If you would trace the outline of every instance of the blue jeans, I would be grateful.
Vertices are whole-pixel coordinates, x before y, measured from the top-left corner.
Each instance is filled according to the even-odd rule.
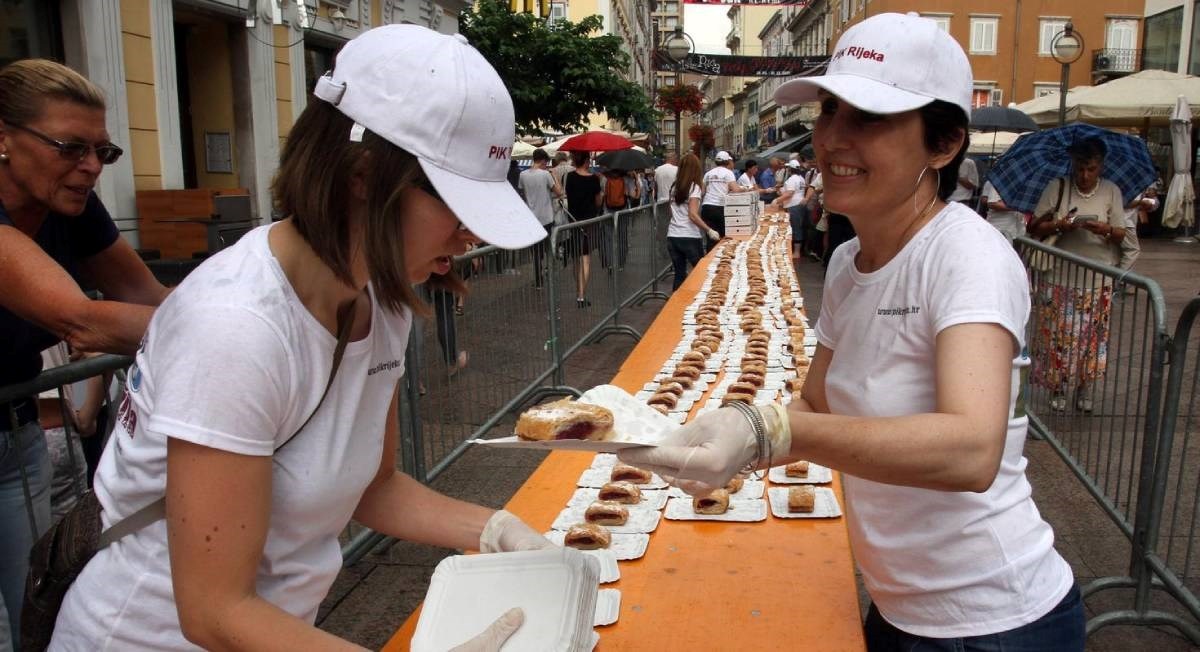
[[[882,617],[874,604],[870,607],[864,626],[867,647],[870,652],[898,651],[919,652],[1083,652],[1085,643],[1085,617],[1083,604],[1078,586],[1074,586],[1056,607],[1036,621],[1008,631],[985,635],[956,638],[928,638],[909,634],[893,626]]]
[[[52,472],[46,441],[41,427],[34,421],[12,431],[0,430],[0,594],[7,609],[7,620],[11,629],[12,649],[20,649],[18,638],[20,617],[28,566],[29,552],[33,544],[50,525],[50,488]],[[24,495],[21,470],[22,464],[26,470],[37,528],[36,532],[31,532],[28,509]],[[4,648],[5,640],[0,629],[0,649]]]
[[[672,263],[674,274],[672,290],[678,289],[688,276],[689,268],[694,268],[704,255],[704,243],[703,238],[677,237],[668,237],[668,250]]]

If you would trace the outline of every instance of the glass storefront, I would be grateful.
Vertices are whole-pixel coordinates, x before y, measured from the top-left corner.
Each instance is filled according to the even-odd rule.
[[[57,0],[2,0],[0,4],[0,43],[0,67],[16,60],[30,57],[54,59],[60,61],[64,58]]]
[[[1177,72],[1181,42],[1180,36],[1183,23],[1183,7],[1179,7],[1145,18],[1145,32],[1143,40],[1145,49],[1142,68]]]

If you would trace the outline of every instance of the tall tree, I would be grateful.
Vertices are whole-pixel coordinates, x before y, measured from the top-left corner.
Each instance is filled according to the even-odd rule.
[[[590,16],[577,23],[562,20],[551,22],[540,19],[532,14],[512,12],[504,0],[480,0],[474,8],[464,10],[459,17],[460,32],[496,69],[512,96],[518,132],[537,133],[542,129],[571,130],[585,125],[589,114],[602,111],[636,131],[653,128],[656,113],[642,88],[621,78],[616,71],[628,69],[630,58],[622,49],[623,41],[615,35],[596,35],[604,25],[600,16]]]

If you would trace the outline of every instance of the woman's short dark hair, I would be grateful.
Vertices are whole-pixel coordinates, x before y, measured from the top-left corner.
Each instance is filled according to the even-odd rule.
[[[351,180],[356,171],[364,170],[367,198],[362,240],[370,279],[377,297],[385,308],[397,312],[405,305],[422,316],[430,311],[418,297],[407,275],[399,211],[402,190],[426,181],[416,157],[368,130],[359,142],[350,141],[350,133],[354,122],[332,105],[313,98],[295,122],[281,154],[280,165],[272,185],[273,202],[277,211],[293,219],[296,229],[323,262],[345,283],[352,285],[351,258],[353,226],[347,218],[351,197]],[[430,284],[451,288],[461,287],[461,281],[453,274],[430,279]]]
[[[932,152],[946,152],[962,137],[961,145],[952,160],[938,171],[938,197],[945,201],[957,186],[959,169],[969,144],[969,140],[966,136],[969,123],[969,118],[959,106],[940,100],[937,100],[918,109],[924,126],[924,139],[926,148]]]
[[[1103,160],[1107,152],[1106,144],[1098,138],[1089,138],[1072,143],[1068,148],[1068,153],[1072,161],[1081,162],[1086,162],[1096,160]]]
[[[753,167],[758,167],[758,162],[753,159],[747,159],[744,163],[744,169],[747,170]]]

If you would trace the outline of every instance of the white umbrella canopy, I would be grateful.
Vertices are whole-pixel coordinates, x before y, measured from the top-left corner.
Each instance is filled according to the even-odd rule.
[[[971,132],[967,153],[974,155],[998,155],[1003,153],[1023,134],[1015,132],[999,131],[995,132]]]
[[[1039,126],[1057,125],[1060,102],[1060,93],[1054,92],[1019,104],[1014,107],[1029,115]],[[1067,92],[1067,122],[1073,121],[1071,110],[1074,105],[1074,100],[1080,93],[1092,89],[1092,86],[1083,85],[1070,88]]]
[[[536,148],[531,144],[519,140],[514,142],[511,151],[511,158],[516,159],[524,159],[531,158]]]
[[[1194,112],[1200,110],[1200,77],[1158,70],[1144,70],[1100,85],[1076,87],[1068,90],[1066,120],[1070,122],[1078,121],[1101,126],[1168,126],[1178,96],[1184,96]],[[1040,125],[1053,124],[1057,121],[1058,95],[1052,94],[1017,106]],[[1193,118],[1200,117],[1200,113],[1192,113]]]
[[[1194,220],[1194,211],[1193,207],[1195,198],[1191,172],[1191,138],[1192,110],[1186,97],[1179,95],[1175,107],[1171,115],[1170,124],[1173,163],[1175,171],[1171,181],[1164,206],[1162,224],[1170,229],[1180,226],[1190,227]]]

